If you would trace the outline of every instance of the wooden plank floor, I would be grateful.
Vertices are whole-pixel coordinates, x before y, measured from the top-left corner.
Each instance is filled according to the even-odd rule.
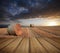
[[[25,32],[22,34],[26,36],[20,37],[9,35],[8,34],[6,30],[7,29],[2,29],[6,31],[2,34],[2,32],[1,34],[2,28],[0,31],[1,35],[0,36],[0,53],[60,53],[60,33],[58,36],[58,33],[53,33],[55,31],[55,32],[58,31],[60,31],[60,30],[58,30],[60,29],[60,26],[59,29],[58,28],[57,26],[57,28],[51,27],[36,27],[32,28],[26,27],[28,28],[23,28],[23,32]],[[55,30],[54,31],[51,32],[51,30]],[[50,30],[47,30],[48,29]],[[28,37],[27,38],[27,36],[28,36]]]

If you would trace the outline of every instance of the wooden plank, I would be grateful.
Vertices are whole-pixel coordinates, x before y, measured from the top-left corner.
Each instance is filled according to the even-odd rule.
[[[60,51],[60,50],[59,50],[54,46],[45,40],[46,39],[40,38],[42,39],[38,38],[39,42],[45,47],[48,52],[49,53],[59,53]]]
[[[31,29],[31,30],[34,35],[34,37],[41,37],[41,35],[37,33]]]
[[[28,38],[24,38],[21,43],[16,50],[15,53],[29,53],[29,39]]]
[[[49,38],[51,39],[60,44],[60,38]]]
[[[30,38],[30,53],[47,53],[47,52],[42,46],[36,39],[37,38],[32,37],[34,38]]]
[[[50,43],[57,48],[60,49],[60,44],[56,42],[49,38],[43,38]]]
[[[56,35],[52,34],[42,30],[40,30],[37,28],[33,28],[32,30],[36,32],[38,34],[40,34],[40,36],[45,37],[56,37]]]
[[[40,27],[42,26],[38,27],[41,28],[51,29],[55,30],[60,31],[60,26],[46,26],[42,27],[44,26]]]
[[[19,43],[22,39],[23,38],[18,38],[13,42],[9,44],[9,45],[2,49],[3,52],[4,50],[4,53],[13,53],[15,49]],[[6,52],[6,50],[7,50],[7,51]]]
[[[14,39],[6,39],[8,40],[0,44],[0,51],[3,51],[1,50],[10,44],[14,41],[16,40]]]
[[[54,30],[50,29],[52,28],[48,28],[40,27],[42,28],[38,28],[40,29],[50,33],[55,34],[60,36],[60,31]]]
[[[9,39],[2,39],[4,38],[0,39],[0,44],[8,40]]]
[[[60,31],[60,26],[58,27],[57,25],[56,27],[54,26],[50,27],[42,27],[45,28],[53,30]]]
[[[31,28],[29,28],[29,36],[31,37],[35,37],[37,35],[33,33]]]

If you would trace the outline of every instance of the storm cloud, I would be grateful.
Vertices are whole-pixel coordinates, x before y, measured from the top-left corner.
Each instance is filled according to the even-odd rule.
[[[52,16],[56,14],[56,15],[60,15],[60,0],[0,0],[0,21],[6,21],[18,19],[32,18],[33,18],[41,16],[42,17],[48,17],[52,15]]]

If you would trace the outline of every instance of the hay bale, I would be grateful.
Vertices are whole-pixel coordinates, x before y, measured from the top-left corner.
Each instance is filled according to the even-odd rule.
[[[10,24],[8,27],[8,33],[11,35],[15,35],[19,36],[23,34],[22,33],[21,25],[17,23],[13,23],[15,24]]]
[[[30,24],[30,27],[34,27],[34,25],[32,24]]]

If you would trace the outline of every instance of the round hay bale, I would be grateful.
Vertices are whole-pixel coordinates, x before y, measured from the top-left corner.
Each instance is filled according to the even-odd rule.
[[[30,24],[30,27],[34,27],[34,25],[32,24]]]
[[[8,33],[11,35],[15,35],[19,36],[22,35],[22,31],[21,26],[20,24],[14,23],[15,24],[10,24],[8,27]]]

